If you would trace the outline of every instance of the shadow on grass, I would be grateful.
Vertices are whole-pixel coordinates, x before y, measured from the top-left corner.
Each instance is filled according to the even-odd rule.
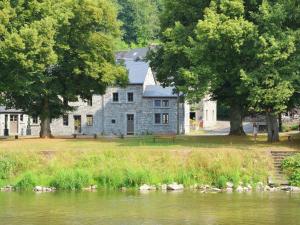
[[[290,148],[294,150],[300,150],[300,135],[298,134],[293,135],[292,141],[289,141],[286,135],[284,134],[280,137],[281,141],[277,143],[270,143],[266,141],[267,139],[266,135],[260,135],[255,143],[252,136],[200,136],[177,136],[174,143],[171,139],[161,139],[154,141],[152,136],[147,136],[127,137],[123,139],[117,138],[102,138],[95,140],[89,140],[91,141],[109,143],[115,143],[119,147],[130,147],[137,148],[135,147],[166,148],[170,148],[178,146],[196,148],[228,148],[232,147],[240,149],[272,148],[273,147],[285,147]],[[77,141],[88,140],[86,139],[67,140],[70,141]]]
[[[142,136],[126,137],[123,139],[115,137],[100,137],[96,139],[85,137],[76,139],[70,138],[65,138],[59,137],[59,138],[42,140],[38,138],[34,138],[30,139],[28,138],[16,140],[12,139],[8,139],[5,141],[16,141],[16,142],[27,139],[32,140],[41,140],[41,142],[45,144],[49,140],[49,144],[52,145],[51,141],[55,142],[52,144],[59,144],[55,140],[59,141],[60,140],[64,142],[72,144],[76,146],[78,145],[83,147],[88,143],[101,147],[106,148],[107,143],[109,147],[111,143],[111,148],[117,147],[115,149],[130,148],[138,148],[140,147],[154,149],[158,149],[190,148],[208,148],[215,149],[230,148],[234,148],[243,150],[256,149],[263,149],[267,148],[271,150],[274,148],[288,148],[292,150],[300,150],[300,134],[293,134],[291,142],[288,139],[288,134],[281,134],[281,141],[278,143],[268,143],[266,135],[259,135],[255,143],[251,135],[245,136],[214,136],[194,135],[196,136],[187,135],[177,136],[174,143],[172,139],[161,139],[154,141],[152,136]]]

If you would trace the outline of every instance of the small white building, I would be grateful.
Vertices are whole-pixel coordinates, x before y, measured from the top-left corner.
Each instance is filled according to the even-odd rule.
[[[193,128],[194,130],[198,130],[200,128],[209,128],[215,126],[217,122],[217,101],[210,100],[210,96],[206,96],[201,102],[192,106],[191,105],[191,110],[190,114],[191,124],[193,124]]]

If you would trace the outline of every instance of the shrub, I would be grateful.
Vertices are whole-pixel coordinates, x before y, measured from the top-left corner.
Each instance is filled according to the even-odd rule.
[[[50,185],[58,189],[63,190],[79,190],[92,184],[92,178],[89,172],[85,170],[81,169],[67,169],[57,172],[50,184]]]
[[[20,180],[16,183],[15,188],[19,190],[30,190],[34,188],[37,184],[37,179],[36,175],[32,174],[34,173],[28,172],[24,174]]]
[[[227,179],[225,176],[222,175],[218,177],[215,185],[219,188],[225,188],[226,187]]]
[[[240,179],[240,173],[237,171],[232,172],[230,175],[229,173],[228,179],[233,183],[234,187],[237,187],[239,185]]]
[[[282,163],[282,167],[284,171],[288,176],[289,181],[291,185],[300,186],[300,154],[296,154],[296,155],[286,158]]]

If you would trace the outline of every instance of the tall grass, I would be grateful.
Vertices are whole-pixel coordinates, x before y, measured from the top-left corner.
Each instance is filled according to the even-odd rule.
[[[89,151],[77,151],[75,155],[74,152],[67,150],[57,151],[45,154],[37,151],[28,151],[0,152],[0,184],[13,184],[20,189],[30,189],[34,185],[38,185],[53,186],[62,190],[77,190],[95,183],[100,187],[105,188],[116,189],[122,187],[134,188],[146,183],[146,184],[157,185],[174,182],[181,183],[187,186],[197,184],[212,184],[219,187],[224,187],[227,181],[232,181],[236,187],[241,182],[253,184],[259,181],[265,181],[269,174],[271,166],[270,160],[266,152],[262,151],[232,150],[215,150],[213,149],[204,151],[194,150],[171,151],[158,149],[146,150],[135,148],[137,149]]]
[[[91,174],[88,171],[80,169],[63,169],[55,173],[52,180],[50,183],[50,186],[54,187],[61,190],[81,190],[81,189],[90,185],[93,183]]]

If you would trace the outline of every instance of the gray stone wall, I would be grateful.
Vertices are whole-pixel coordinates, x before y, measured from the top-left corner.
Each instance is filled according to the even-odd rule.
[[[51,127],[53,135],[70,135],[74,133],[74,115],[81,115],[82,131],[80,133],[90,135],[94,134],[103,135],[127,135],[127,114],[134,114],[134,135],[141,135],[159,133],[177,133],[177,98],[143,98],[143,85],[130,85],[125,88],[109,88],[104,96],[97,95],[93,96],[93,106],[88,106],[87,102],[79,101],[73,104],[77,109],[68,114],[69,120],[68,126],[64,126],[62,118],[52,120]],[[169,124],[155,124],[154,119],[154,113],[169,113]],[[165,108],[158,108],[154,107],[154,99],[169,99],[169,106]],[[185,113],[181,104],[180,115],[181,133],[184,129]],[[93,115],[93,126],[87,126],[86,115]],[[134,97],[134,102],[127,102],[127,92],[132,92]],[[117,92],[119,96],[119,102],[113,102],[113,92]]]
[[[52,134],[55,136],[71,135],[75,133],[74,126],[74,116],[81,116],[81,134],[91,135],[95,134],[100,135],[127,135],[127,114],[134,114],[134,135],[141,135],[161,133],[177,133],[177,98],[172,97],[168,98],[147,98],[143,97],[143,84],[140,85],[129,85],[125,88],[120,88],[116,87],[112,88],[108,88],[106,93],[104,96],[96,95],[92,97],[92,106],[89,106],[88,103],[81,100],[71,104],[76,109],[68,114],[68,125],[63,125],[63,118],[53,119],[51,125]],[[186,115],[190,115],[187,107],[180,104],[180,132],[187,132],[186,125],[189,121],[186,121]],[[169,121],[168,124],[155,124],[154,117],[155,113],[168,113],[169,117]],[[30,121],[31,129],[31,135],[38,136],[40,129],[40,120],[34,125],[31,117]],[[25,135],[28,120],[28,116],[24,115],[23,122],[19,126],[19,135]],[[156,100],[169,99],[169,106],[158,108],[154,106],[154,101]],[[0,114],[0,135],[3,136],[4,124],[4,114]],[[87,115],[93,115],[93,125],[88,127],[87,123]],[[127,102],[127,92],[132,92],[134,100],[133,102]],[[119,96],[119,102],[113,102],[113,92],[117,92]],[[149,80],[149,84],[153,81]]]

